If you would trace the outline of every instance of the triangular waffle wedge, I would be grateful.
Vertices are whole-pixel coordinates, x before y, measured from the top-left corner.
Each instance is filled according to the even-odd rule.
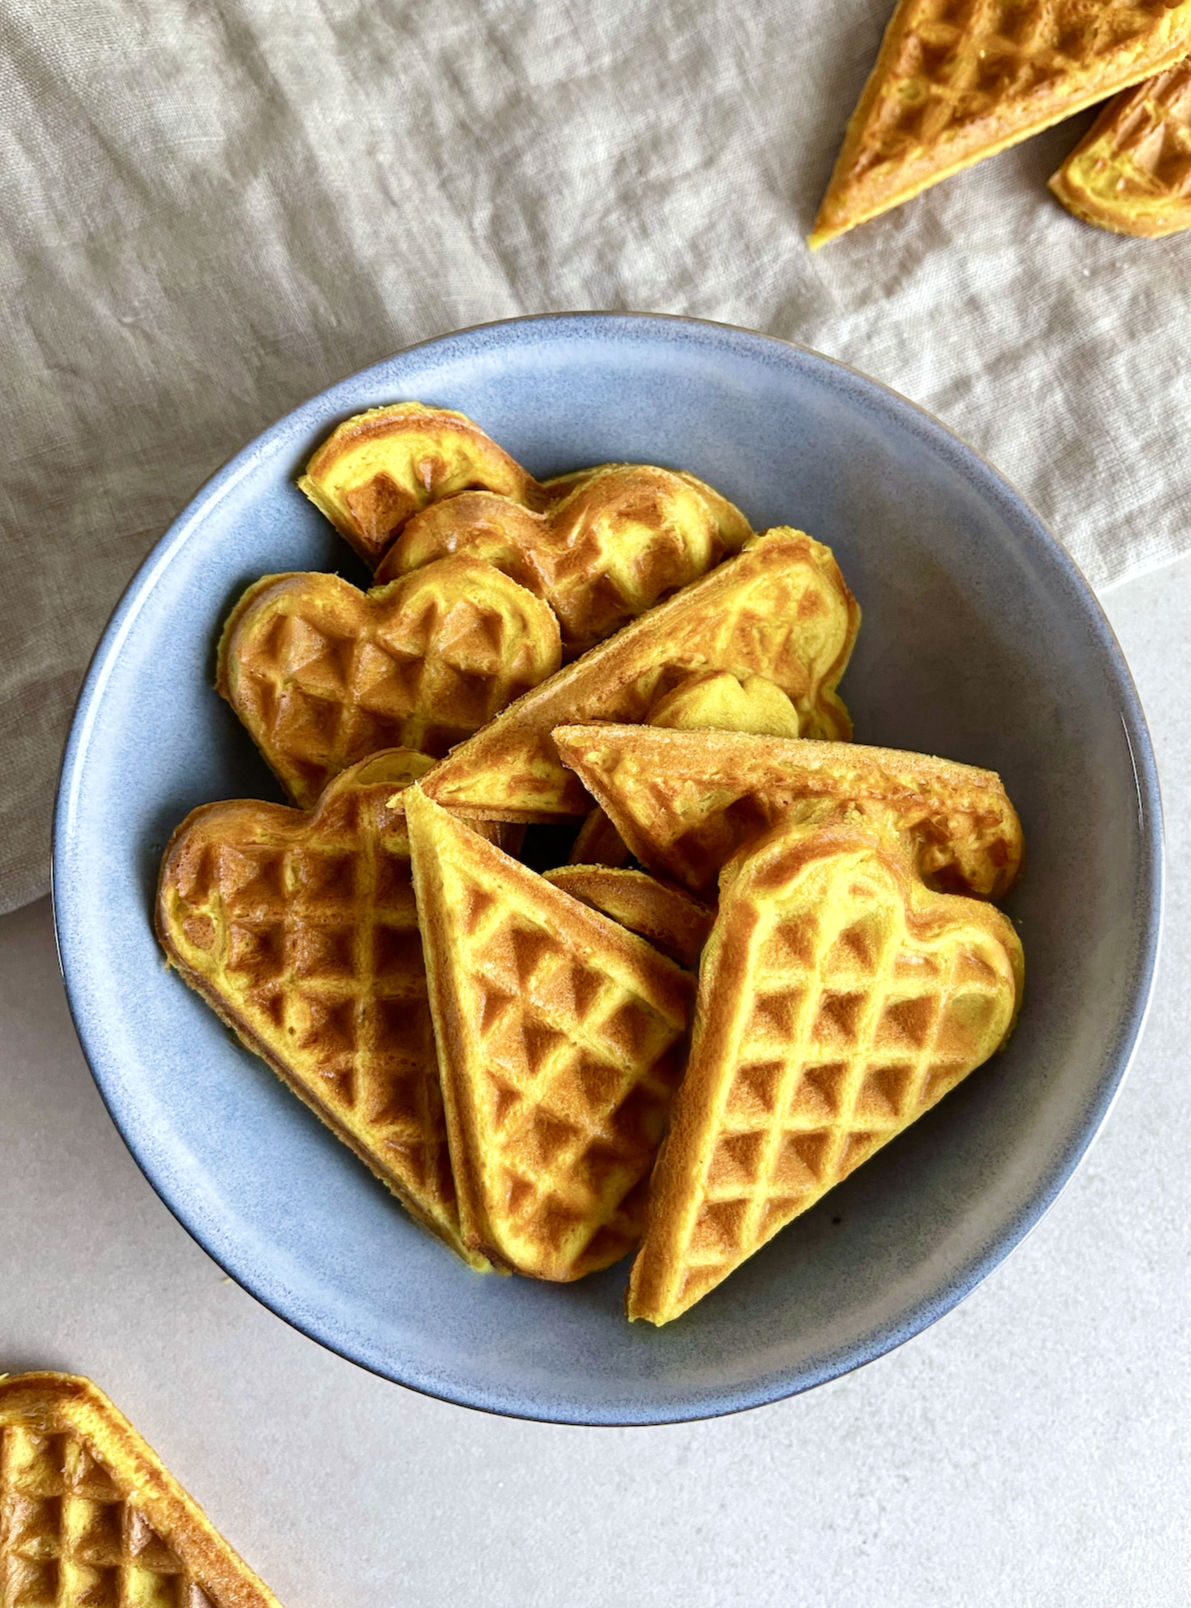
[[[533,507],[544,506],[551,496],[526,471],[464,414],[415,402],[405,402],[366,411],[341,423],[313,455],[297,484],[373,569],[411,516],[432,503],[470,489],[486,489]]]
[[[832,739],[850,738],[851,724],[835,689],[847,663],[859,625],[859,610],[828,548],[801,532],[780,528],[754,539],[737,555],[589,652],[503,712],[481,732],[455,749],[427,782],[426,792],[438,802],[467,818],[542,821],[590,810],[590,799],[578,779],[561,765],[550,736],[555,726],[600,720],[641,721],[664,694],[698,670],[725,669],[742,679],[757,673],[776,683],[795,705],[809,735]]]
[[[914,843],[920,872],[934,888],[999,899],[1019,875],[1024,850],[1020,822],[996,774],[951,761],[893,750],[723,732],[687,732],[636,726],[557,727],[553,733],[557,751],[599,803],[630,850],[644,864],[704,897],[713,897],[721,869],[739,848],[801,804],[817,800],[863,809],[872,802],[884,817],[891,809]]]
[[[565,657],[573,658],[650,608],[661,597],[698,579],[729,553],[738,551],[753,533],[741,511],[692,475],[652,466],[612,464],[587,472],[570,492],[539,515],[511,499],[479,491],[435,504],[411,520],[378,569],[378,581],[404,574],[448,553],[467,552],[492,562],[551,605],[560,622]]]
[[[683,967],[693,967],[708,936],[714,917],[713,910],[681,889],[638,870],[593,864],[571,864],[544,873],[546,881],[643,937]]]
[[[463,1239],[513,1271],[552,1281],[570,1281],[618,1260],[640,1239],[648,1174],[683,1064],[694,979],[638,937],[562,892],[467,829],[413,788],[405,801]]]
[[[718,916],[702,960],[689,1071],[674,1100],[670,1130],[653,1175],[646,1236],[631,1273],[627,1314],[661,1324],[677,1318],[790,1221],[900,1132],[1004,1044],[1016,1017],[1024,974],[1020,944],[1008,919],[988,903],[931,892],[917,879],[906,842],[890,827],[865,819],[824,827],[791,820],[776,828],[726,867]]]
[[[813,249],[919,193],[928,186],[1174,64],[1191,49],[1191,0],[998,0],[901,0],[887,29],[876,64],[851,119],[810,240]]]
[[[343,773],[330,785],[314,813],[253,801],[218,802],[193,811],[175,832],[163,857],[156,908],[157,932],[172,965],[252,1050],[393,1190],[416,1218],[476,1266],[483,1264],[460,1241],[404,818],[390,809],[385,800],[429,767],[425,757],[398,750],[376,755]]]
[[[1165,72],[1116,97],[1050,180],[1050,189],[1068,209],[1083,221],[1116,233],[1149,238],[1162,237],[1191,228],[1191,56]]]
[[[7,1608],[280,1608],[276,1598],[240,1558],[114,1405],[87,1379],[45,1372],[0,1377],[0,1602]]]
[[[228,619],[218,650],[217,689],[232,705],[294,803],[311,808],[332,776],[370,753],[396,745],[439,756],[484,725],[509,702],[556,671],[560,663],[559,629],[549,606],[483,560],[461,555],[437,561],[401,580],[363,593],[337,575],[300,573],[263,577],[242,595]]]

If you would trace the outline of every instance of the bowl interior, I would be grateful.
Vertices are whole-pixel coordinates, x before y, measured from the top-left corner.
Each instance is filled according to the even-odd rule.
[[[391,1378],[458,1402],[535,1417],[593,1423],[662,1421],[727,1411],[794,1392],[880,1354],[946,1311],[1016,1243],[1054,1198],[1105,1114],[1139,1028],[1153,966],[1160,890],[1160,823],[1152,756],[1128,674],[1092,595],[1029,510],[992,470],[934,421],[873,382],[813,354],[746,333],[678,320],[581,315],[493,325],[407,351],[314,399],[265,434],[207,484],[144,565],[108,628],[81,699],[62,777],[55,850],[55,900],[63,965],[81,1038],[110,1109],[145,1172],[177,1216],[224,1267],[277,1312],[328,1346]],[[310,450],[342,416],[406,397],[463,410],[539,477],[607,459],[654,462],[693,470],[738,503],[758,528],[789,522],[830,543],[865,612],[858,647],[843,687],[860,741],[937,753],[999,770],[1024,820],[1028,871],[1008,904],[1027,952],[1027,1002],[1011,1046],[670,1328],[628,1325],[621,1314],[627,1263],[570,1288],[473,1275],[417,1230],[386,1192],[164,966],[149,919],[157,866],[169,832],[195,804],[228,797],[280,797],[252,744],[212,687],[215,640],[239,590],[266,572],[327,568],[364,580],[354,557],[293,484]]]

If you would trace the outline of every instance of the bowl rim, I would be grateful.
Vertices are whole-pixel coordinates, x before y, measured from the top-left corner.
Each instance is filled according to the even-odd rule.
[[[344,377],[283,414],[207,476],[140,563],[122,593],[95,647],[76,700],[61,763],[53,819],[50,887],[56,946],[68,1004],[79,1042],[108,1114],[154,1192],[193,1240],[263,1306],[307,1338],[378,1376],[435,1399],[504,1417],[590,1427],[636,1427],[717,1418],[784,1400],[872,1363],[927,1329],[966,1298],[1040,1223],[1077,1170],[1111,1113],[1136,1052],[1152,1002],[1164,920],[1165,881],[1163,812],[1157,767],[1143,710],[1128,665],[1106,614],[1081,570],[1025,496],[981,453],[929,410],[852,365],[799,343],[734,324],[677,314],[625,311],[580,310],[522,315],[486,321],[413,343]],[[1086,1119],[1056,1155],[1029,1203],[928,1297],[917,1301],[898,1322],[878,1327],[810,1370],[780,1370],[751,1383],[693,1396],[684,1411],[659,1406],[594,1412],[573,1402],[494,1402],[485,1388],[450,1387],[437,1377],[400,1377],[283,1309],[282,1292],[269,1289],[268,1269],[231,1266],[227,1248],[216,1251],[190,1221],[185,1200],[176,1201],[148,1170],[108,1094],[89,1036],[74,956],[79,914],[72,906],[67,855],[87,743],[112,667],[159,575],[216,504],[265,456],[278,433],[300,421],[329,430],[344,416],[341,394],[394,361],[423,350],[531,325],[556,325],[560,334],[604,326],[608,333],[687,331],[696,338],[758,349],[777,347],[847,377],[853,392],[875,391],[893,414],[906,410],[933,446],[976,467],[983,488],[1017,509],[1043,553],[1081,603],[1115,689],[1136,789],[1139,827],[1138,895],[1146,916],[1138,937],[1133,989],[1102,1078],[1086,1108]]]

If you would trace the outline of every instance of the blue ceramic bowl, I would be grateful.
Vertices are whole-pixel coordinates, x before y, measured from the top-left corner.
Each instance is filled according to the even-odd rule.
[[[811,352],[719,325],[655,317],[586,314],[519,320],[456,334],[406,351],[316,397],[271,428],[209,481],[149,556],[118,607],[90,667],[65,756],[56,821],[54,895],[61,959],[79,1035],[110,1111],[147,1177],[189,1231],[234,1278],[306,1334],[387,1378],[458,1403],[539,1419],[596,1424],[660,1422],[728,1412],[785,1397],[875,1358],[931,1323],[973,1288],[1037,1222],[1063,1186],[1107,1114],[1142,1023],[1154,969],[1161,905],[1161,810],[1151,746],[1128,670],[1091,591],[1035,515],[995,471],[937,422],[881,385]],[[1028,873],[1009,903],[1027,954],[1027,1002],[1011,1046],[680,1320],[662,1331],[623,1320],[627,1263],[571,1287],[475,1276],[412,1226],[393,1198],[163,964],[149,919],[158,860],[171,829],[199,802],[280,795],[253,746],[212,686],[215,641],[228,608],[245,585],[267,571],[339,569],[362,581],[348,549],[293,484],[310,451],[340,419],[370,406],[410,398],[467,412],[538,477],[609,459],[689,468],[739,503],[756,528],[791,522],[831,545],[865,612],[858,647],[843,687],[860,741],[940,754],[999,770],[1023,817]]]

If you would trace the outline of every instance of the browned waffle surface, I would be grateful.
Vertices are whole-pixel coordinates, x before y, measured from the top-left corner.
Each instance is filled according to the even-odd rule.
[[[1002,1046],[1016,1018],[1023,973],[1020,945],[1009,920],[987,903],[931,892],[918,880],[900,836],[863,820],[824,828],[790,822],[776,828],[728,867],[717,920],[703,957],[689,1069],[674,1101],[670,1131],[653,1176],[646,1236],[631,1275],[628,1316],[662,1324],[678,1316]]]
[[[32,1373],[0,1378],[0,1602],[7,1608],[280,1608],[276,1599],[226,1542],[114,1405],[88,1380],[55,1373]]]
[[[640,935],[682,966],[693,968],[710,931],[714,914],[711,908],[679,888],[634,869],[575,863],[545,873],[546,881]]]
[[[435,501],[480,487],[535,507],[549,499],[537,482],[474,422],[460,413],[410,401],[369,410],[342,423],[314,453],[298,485],[374,569],[410,517]]]
[[[646,1181],[683,1063],[693,979],[641,939],[562,892],[455,821],[414,787],[406,804],[462,1230],[466,1241],[512,1269],[542,1279],[569,1281],[620,1259],[641,1236]]]
[[[1191,58],[1121,94],[1107,106],[1096,123],[1050,180],[1050,187],[1066,207],[1084,221],[1113,232],[1142,237],[1159,238],[1191,228],[1191,62]]]
[[[484,560],[460,555],[436,561],[404,579],[364,593],[334,574],[302,573],[265,577],[247,590],[229,617],[220,645],[217,683],[295,803],[311,808],[332,776],[372,752],[398,745],[438,757],[485,724],[512,700],[556,671],[560,662],[559,628],[548,606]]]
[[[429,796],[463,815],[490,819],[543,820],[590,810],[589,794],[559,760],[550,735],[556,726],[594,721],[645,720],[659,699],[695,672],[723,668],[742,680],[758,673],[774,683],[793,703],[809,735],[832,739],[850,738],[851,724],[835,689],[847,663],[859,625],[859,611],[828,548],[801,532],[780,528],[752,540],[743,551],[586,654],[499,715],[489,726],[454,751],[426,782]]]
[[[294,1092],[389,1185],[416,1218],[477,1266],[460,1240],[405,824],[385,801],[426,767],[422,756],[398,752],[374,756],[336,778],[313,813],[248,800],[213,804],[194,810],[173,835],[163,860],[157,904],[157,932],[171,962],[251,1050],[262,1056]]]
[[[853,115],[810,240],[813,248],[915,195],[927,186],[1175,63],[1191,49],[1191,0],[901,0],[887,29],[876,64]]]
[[[553,733],[557,751],[597,800],[632,853],[645,864],[703,896],[713,898],[720,870],[740,847],[792,811],[815,801],[879,807],[912,837],[921,874],[936,888],[998,899],[1010,889],[1020,872],[1025,847],[1020,822],[996,774],[934,757],[878,748],[710,731],[672,731],[640,726],[559,726]]]
[[[470,492],[430,507],[411,521],[382,564],[378,580],[405,573],[443,555],[464,550],[491,561],[551,605],[560,622],[565,656],[574,657],[653,606],[658,599],[700,578],[728,553],[738,551],[754,533],[738,508],[693,476],[653,466],[613,464],[589,471],[543,514],[534,513],[510,498]]]

